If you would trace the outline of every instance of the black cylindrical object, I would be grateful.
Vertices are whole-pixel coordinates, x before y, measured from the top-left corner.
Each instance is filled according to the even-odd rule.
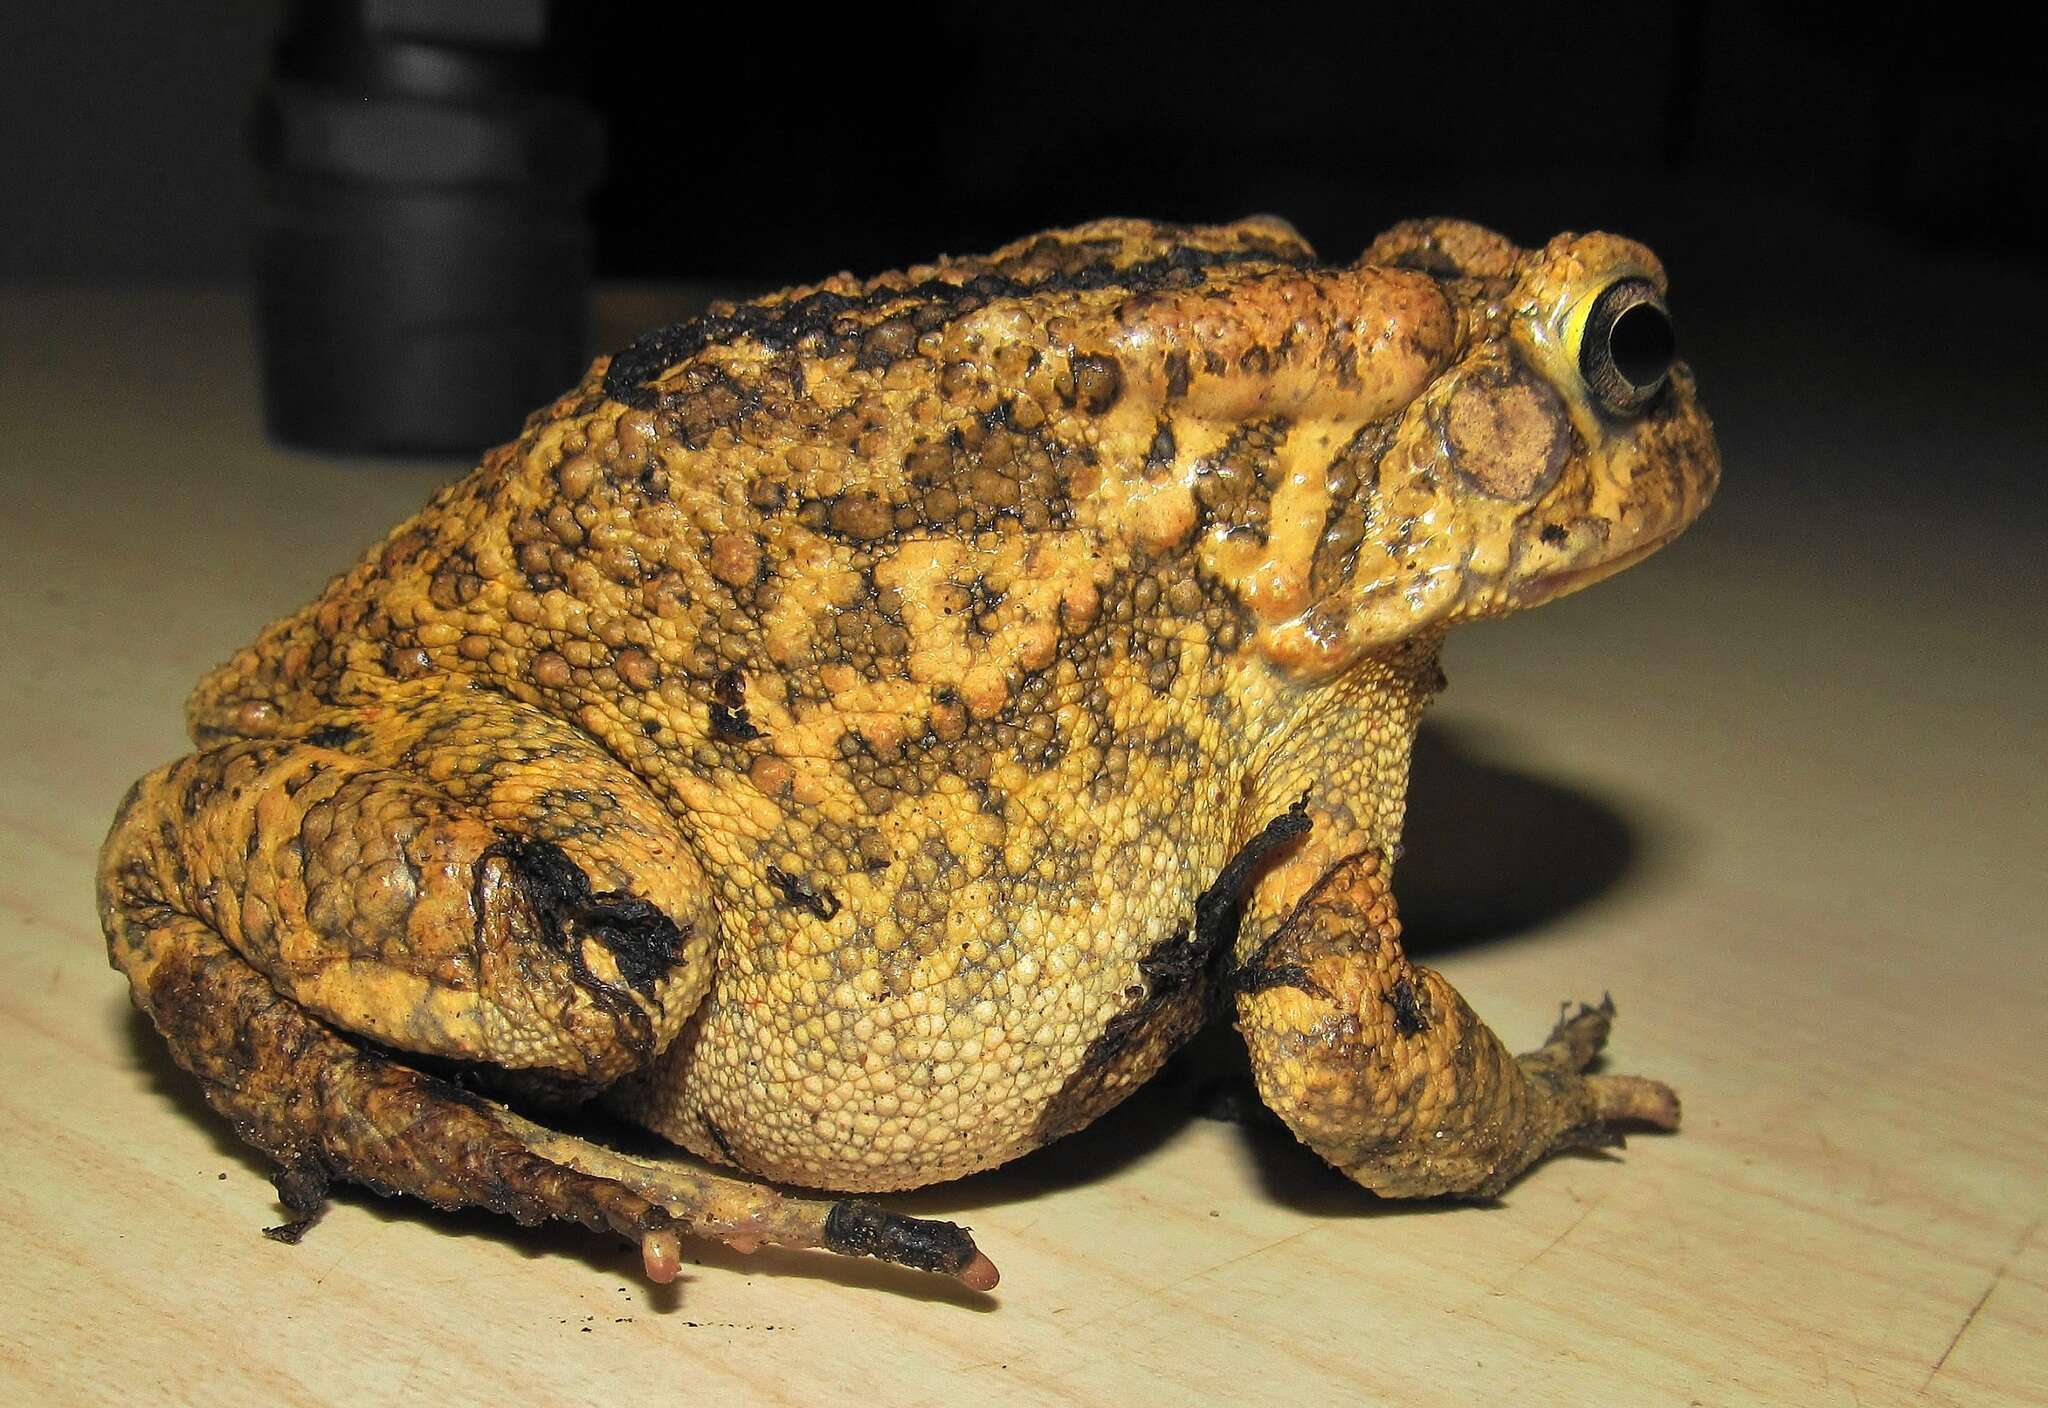
[[[470,452],[516,433],[524,415],[576,381],[586,355],[591,236],[583,205],[603,158],[600,122],[558,80],[570,66],[549,48],[546,0],[304,0],[294,6],[257,119],[256,149],[266,180],[258,259],[258,297],[267,426],[276,439],[302,447],[373,452]]]

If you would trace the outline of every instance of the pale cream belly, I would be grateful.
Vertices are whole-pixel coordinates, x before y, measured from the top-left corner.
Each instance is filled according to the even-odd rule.
[[[1136,956],[1158,942],[1134,947],[1099,929],[1051,946],[1042,956],[1000,944],[983,963],[940,965],[927,982],[894,993],[877,969],[825,982],[807,980],[797,964],[773,974],[723,975],[669,1052],[608,1097],[623,1114],[703,1157],[786,1183],[847,1192],[905,1189],[940,1182],[1004,1163],[1082,1125],[1144,1082],[1191,1028],[1199,1009],[1198,990],[1149,998]]]

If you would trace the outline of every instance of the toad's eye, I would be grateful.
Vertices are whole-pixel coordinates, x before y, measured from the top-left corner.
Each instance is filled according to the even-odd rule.
[[[1585,383],[1605,410],[1617,416],[1635,415],[1648,407],[1662,390],[1675,356],[1675,332],[1662,296],[1650,281],[1634,276],[1615,281],[1597,296],[1581,328],[1578,364]]]

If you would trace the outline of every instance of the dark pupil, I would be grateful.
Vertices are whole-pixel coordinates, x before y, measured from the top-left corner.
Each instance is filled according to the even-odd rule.
[[[1619,314],[1608,333],[1609,357],[1614,368],[1626,382],[1638,389],[1654,386],[1666,375],[1675,354],[1675,338],[1671,322],[1651,303],[1635,303]]]

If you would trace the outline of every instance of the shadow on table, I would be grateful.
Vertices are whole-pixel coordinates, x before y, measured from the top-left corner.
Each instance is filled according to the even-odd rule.
[[[1405,853],[1396,877],[1411,950],[1426,955],[1512,939],[1598,897],[1625,877],[1639,849],[1627,821],[1600,800],[1474,757],[1455,731],[1429,726],[1418,743]],[[1375,1200],[1321,1161],[1255,1104],[1244,1049],[1225,1019],[1206,1028],[1151,1084],[1094,1125],[1008,1165],[931,1189],[888,1196],[889,1205],[916,1215],[953,1216],[1099,1182],[1164,1147],[1189,1120],[1205,1113],[1237,1121],[1267,1194],[1314,1217],[1412,1215],[1462,1206],[1454,1203],[1397,1203]],[[677,1284],[643,1289],[641,1307],[661,1314],[679,1309],[693,1267],[710,1267],[751,1276],[801,1275],[981,1310],[997,1303],[951,1281],[868,1260],[769,1248],[747,1256],[713,1244],[691,1243]],[[617,1238],[559,1224],[522,1228],[507,1218],[475,1210],[435,1213],[412,1199],[383,1199],[358,1188],[336,1185],[335,1198],[381,1219],[417,1222],[441,1235],[491,1237],[529,1258],[571,1256],[629,1288],[641,1285],[639,1251]],[[134,1058],[163,1097],[209,1133],[220,1156],[268,1180],[271,1161],[235,1139],[141,1014],[129,1009],[126,1025]],[[689,1159],[659,1140],[596,1110],[548,1122],[631,1152]],[[250,1206],[250,1235],[283,1212],[272,1204]]]
[[[1415,749],[1402,855],[1393,876],[1408,952],[1424,957],[1519,937],[1597,899],[1622,881],[1640,856],[1639,836],[1626,818],[1602,799],[1477,756],[1470,738],[1453,728],[1424,724]]]

